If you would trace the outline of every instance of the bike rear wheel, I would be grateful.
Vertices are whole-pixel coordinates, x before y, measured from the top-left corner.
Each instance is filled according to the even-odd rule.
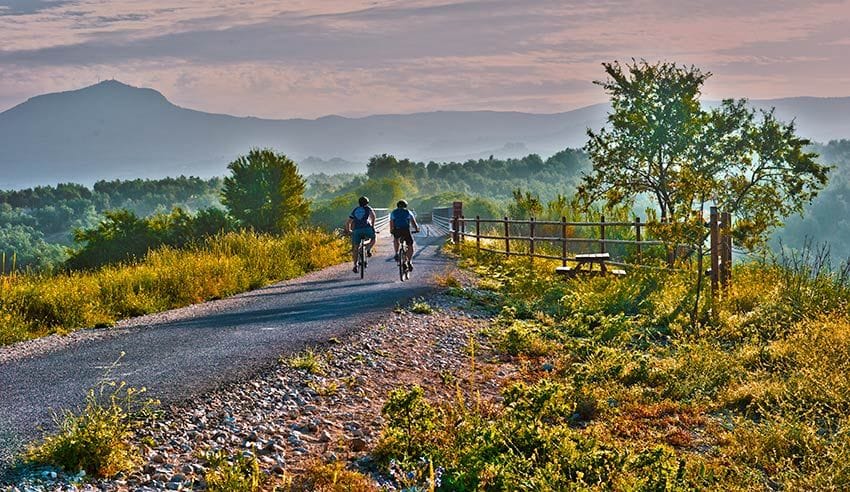
[[[406,250],[403,243],[399,246],[397,262],[399,270],[399,276],[401,281],[405,281],[405,270],[404,259],[406,256]]]
[[[361,240],[358,250],[358,261],[360,269],[360,276],[362,280],[365,275],[366,262],[365,245],[365,241]]]

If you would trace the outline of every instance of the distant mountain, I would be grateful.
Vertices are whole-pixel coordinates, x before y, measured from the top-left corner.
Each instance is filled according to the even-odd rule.
[[[600,128],[604,122],[608,105],[602,104],[558,114],[534,114],[490,111],[421,113],[405,115],[381,115],[358,118],[331,116],[314,119],[273,120],[206,113],[175,106],[156,90],[136,88],[111,80],[78,90],[38,96],[0,114],[0,189],[70,181],[87,184],[99,179],[147,177],[188,174],[205,177],[224,174],[229,161],[253,147],[274,147],[302,163],[302,172],[362,172],[369,157],[383,152],[425,161],[463,160],[468,158],[517,157],[533,152],[546,156],[568,147],[583,146],[587,127]],[[850,135],[850,99],[796,98],[756,102],[760,105],[777,107],[778,115],[786,120],[796,115],[801,132],[821,141]]]

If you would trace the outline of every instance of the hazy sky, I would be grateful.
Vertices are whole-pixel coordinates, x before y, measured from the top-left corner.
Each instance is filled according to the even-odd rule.
[[[413,0],[302,0],[274,1],[204,0],[0,0],[0,111],[40,93],[80,88],[106,78],[158,89],[176,104],[208,111],[275,118],[478,109],[556,112],[606,100],[602,91],[590,82],[603,76],[600,62],[634,57],[696,65],[715,74],[707,86],[706,97],[850,96],[850,0],[820,1],[783,0],[639,1],[599,0]]]

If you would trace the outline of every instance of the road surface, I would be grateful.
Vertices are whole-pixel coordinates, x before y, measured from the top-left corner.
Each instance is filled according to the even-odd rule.
[[[148,388],[150,396],[165,402],[178,401],[212,389],[222,384],[246,378],[275,363],[281,355],[298,351],[309,345],[325,342],[369,323],[371,319],[414,297],[426,294],[434,288],[433,277],[450,264],[438,251],[443,239],[426,226],[416,239],[418,246],[411,281],[399,282],[397,265],[392,259],[392,242],[382,234],[363,280],[352,272],[350,262],[291,280],[222,300],[128,320],[109,330],[88,330],[68,336],[59,349],[39,348],[25,357],[15,356],[23,346],[0,348],[0,471],[24,443],[40,436],[39,426],[53,428],[52,410],[79,407],[87,391],[103,377],[104,369],[125,353],[113,375],[132,386]]]

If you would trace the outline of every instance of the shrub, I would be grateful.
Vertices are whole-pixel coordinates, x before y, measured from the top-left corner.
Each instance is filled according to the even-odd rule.
[[[294,356],[289,359],[288,364],[291,368],[302,370],[315,375],[324,373],[321,361],[317,354],[312,349],[308,349],[299,354]]]
[[[416,314],[432,314],[434,310],[425,300],[420,298],[413,301],[411,305],[410,311]]]
[[[424,390],[418,386],[414,386],[409,389],[400,388],[392,391],[382,409],[381,413],[386,419],[386,425],[375,453],[387,463],[391,457],[405,463],[415,462],[421,457],[430,455],[434,448],[434,437],[431,432],[436,426],[437,413],[424,397]]]
[[[31,447],[26,454],[28,460],[35,463],[57,466],[70,473],[76,473],[83,469],[90,476],[110,478],[120,472],[130,472],[142,462],[138,448],[130,442],[134,432],[141,422],[133,416],[150,408],[152,401],[140,401],[139,396],[145,391],[127,387],[124,383],[104,381],[97,389],[89,390],[84,408],[78,414],[68,411],[55,418],[59,429],[56,434],[45,437],[43,441]]]
[[[343,461],[324,464],[316,463],[309,465],[305,471],[293,478],[292,482],[287,489],[292,492],[370,492],[379,490],[368,477],[359,472],[346,469]]]
[[[262,477],[257,459],[253,457],[247,457],[241,454],[231,456],[222,450],[208,453],[204,456],[207,463],[207,469],[205,473],[205,479],[207,483],[207,490],[214,492],[254,492],[259,491],[262,483]]]

